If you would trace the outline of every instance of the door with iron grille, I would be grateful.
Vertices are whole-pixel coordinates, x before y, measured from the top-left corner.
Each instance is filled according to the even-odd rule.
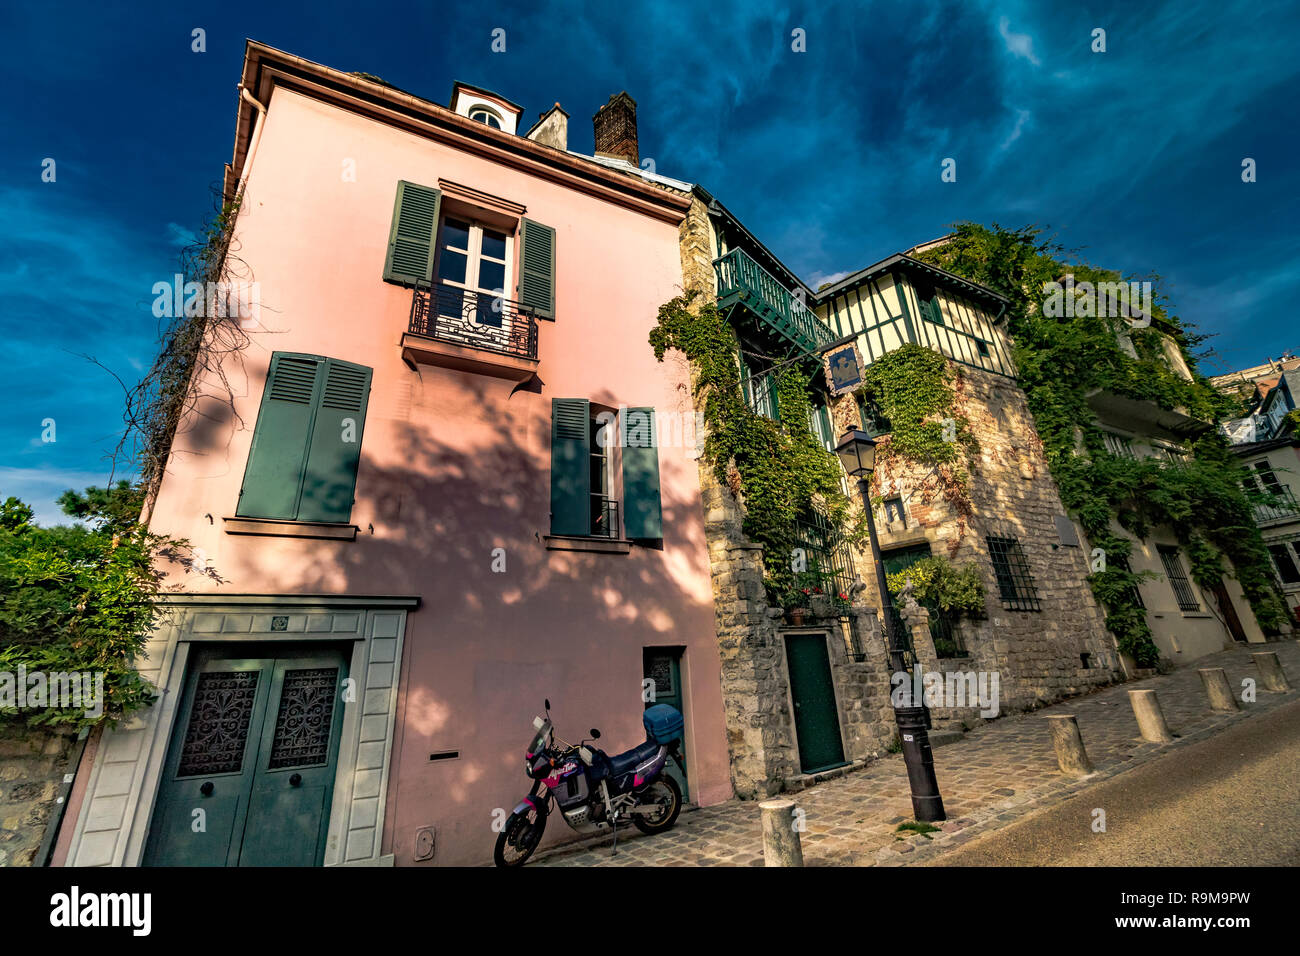
[[[341,690],[347,665],[342,650],[258,646],[201,648],[196,650],[177,717],[154,813],[145,858],[145,865],[216,866],[309,866],[322,864],[343,712]]]

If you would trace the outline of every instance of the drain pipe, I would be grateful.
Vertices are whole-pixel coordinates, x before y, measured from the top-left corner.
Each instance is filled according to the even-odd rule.
[[[267,109],[248,90],[244,85],[240,84],[238,88],[242,98],[258,111],[252,134],[235,195],[236,201],[242,196],[260,140]]]

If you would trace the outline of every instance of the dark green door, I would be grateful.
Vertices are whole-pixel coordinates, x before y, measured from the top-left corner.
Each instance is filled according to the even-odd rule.
[[[802,772],[808,774],[845,764],[825,634],[796,634],[786,636],[786,650],[797,740]]]
[[[145,857],[145,865],[220,866],[309,866],[322,864],[342,717],[340,690],[347,666],[342,651],[260,646],[244,648],[201,648],[195,652],[169,751]]]
[[[681,669],[680,665],[682,650],[678,648],[658,648],[650,647],[643,650],[643,677],[653,681],[653,699],[648,699],[645,704],[647,708],[657,703],[670,705],[684,714],[683,690],[681,686]],[[674,760],[669,759],[666,770],[667,774],[675,779],[681,789],[684,802],[688,797],[687,776]],[[683,739],[678,751],[684,767],[686,758],[685,733],[683,729]]]

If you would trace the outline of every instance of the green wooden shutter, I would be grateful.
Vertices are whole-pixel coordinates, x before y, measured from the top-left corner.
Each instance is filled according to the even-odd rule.
[[[559,535],[587,535],[591,534],[590,487],[590,462],[589,401],[585,399],[552,399],[551,507],[551,533]]]
[[[319,395],[297,517],[301,521],[345,522],[350,521],[372,373],[370,368],[329,358]]]
[[[432,278],[440,204],[440,190],[403,181],[399,181],[397,190],[383,279],[407,284],[430,283]]]
[[[318,380],[325,362],[320,357],[287,353],[273,353],[236,512],[241,517],[295,519],[311,434]]]
[[[659,470],[654,408],[629,408],[627,412],[626,439],[622,460],[624,500],[624,536],[633,539],[659,539],[663,537]]]
[[[534,308],[539,315],[553,319],[555,315],[555,267],[556,237],[554,228],[526,219],[522,220],[521,237],[521,275],[519,285],[519,301],[525,305]]]

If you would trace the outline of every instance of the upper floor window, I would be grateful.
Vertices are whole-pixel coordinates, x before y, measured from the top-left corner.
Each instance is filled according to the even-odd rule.
[[[653,408],[625,408],[620,412],[596,406],[586,399],[552,399],[551,496],[551,535],[641,540],[663,538],[655,415]],[[622,506],[620,515],[616,481],[621,476]]]
[[[502,122],[500,116],[494,111],[486,107],[480,106],[471,109],[469,113],[469,118],[476,121],[497,129],[502,129]]]
[[[1245,481],[1248,490],[1259,491],[1280,496],[1285,494],[1285,489],[1274,473],[1268,460],[1264,459],[1253,463],[1248,467]]]
[[[371,368],[321,356],[275,352],[272,357],[236,511],[238,517],[337,523],[350,521],[372,372]]]
[[[1126,437],[1113,432],[1103,431],[1103,438],[1107,451],[1118,457],[1135,458],[1131,440]]]
[[[443,219],[440,232],[437,275],[441,281],[467,289],[502,295],[508,286],[510,254],[513,239],[503,231],[478,223],[451,217]]]
[[[906,510],[901,496],[892,498],[884,499],[883,504],[884,518],[887,523],[892,523],[899,522],[906,525]]]
[[[512,297],[516,257],[514,228],[476,221],[474,217],[457,210],[442,216],[442,190],[403,181],[398,184],[383,277],[387,281],[420,287],[437,284],[498,297]],[[541,318],[554,319],[556,314],[556,229],[523,217],[518,224],[518,302]]]
[[[752,411],[759,415],[775,420],[779,420],[779,404],[775,387],[774,376],[768,372],[751,370],[750,365],[741,359],[741,381],[742,391],[746,402]]]
[[[1300,541],[1285,541],[1266,545],[1276,567],[1280,581],[1285,585],[1300,584],[1300,551]]]

